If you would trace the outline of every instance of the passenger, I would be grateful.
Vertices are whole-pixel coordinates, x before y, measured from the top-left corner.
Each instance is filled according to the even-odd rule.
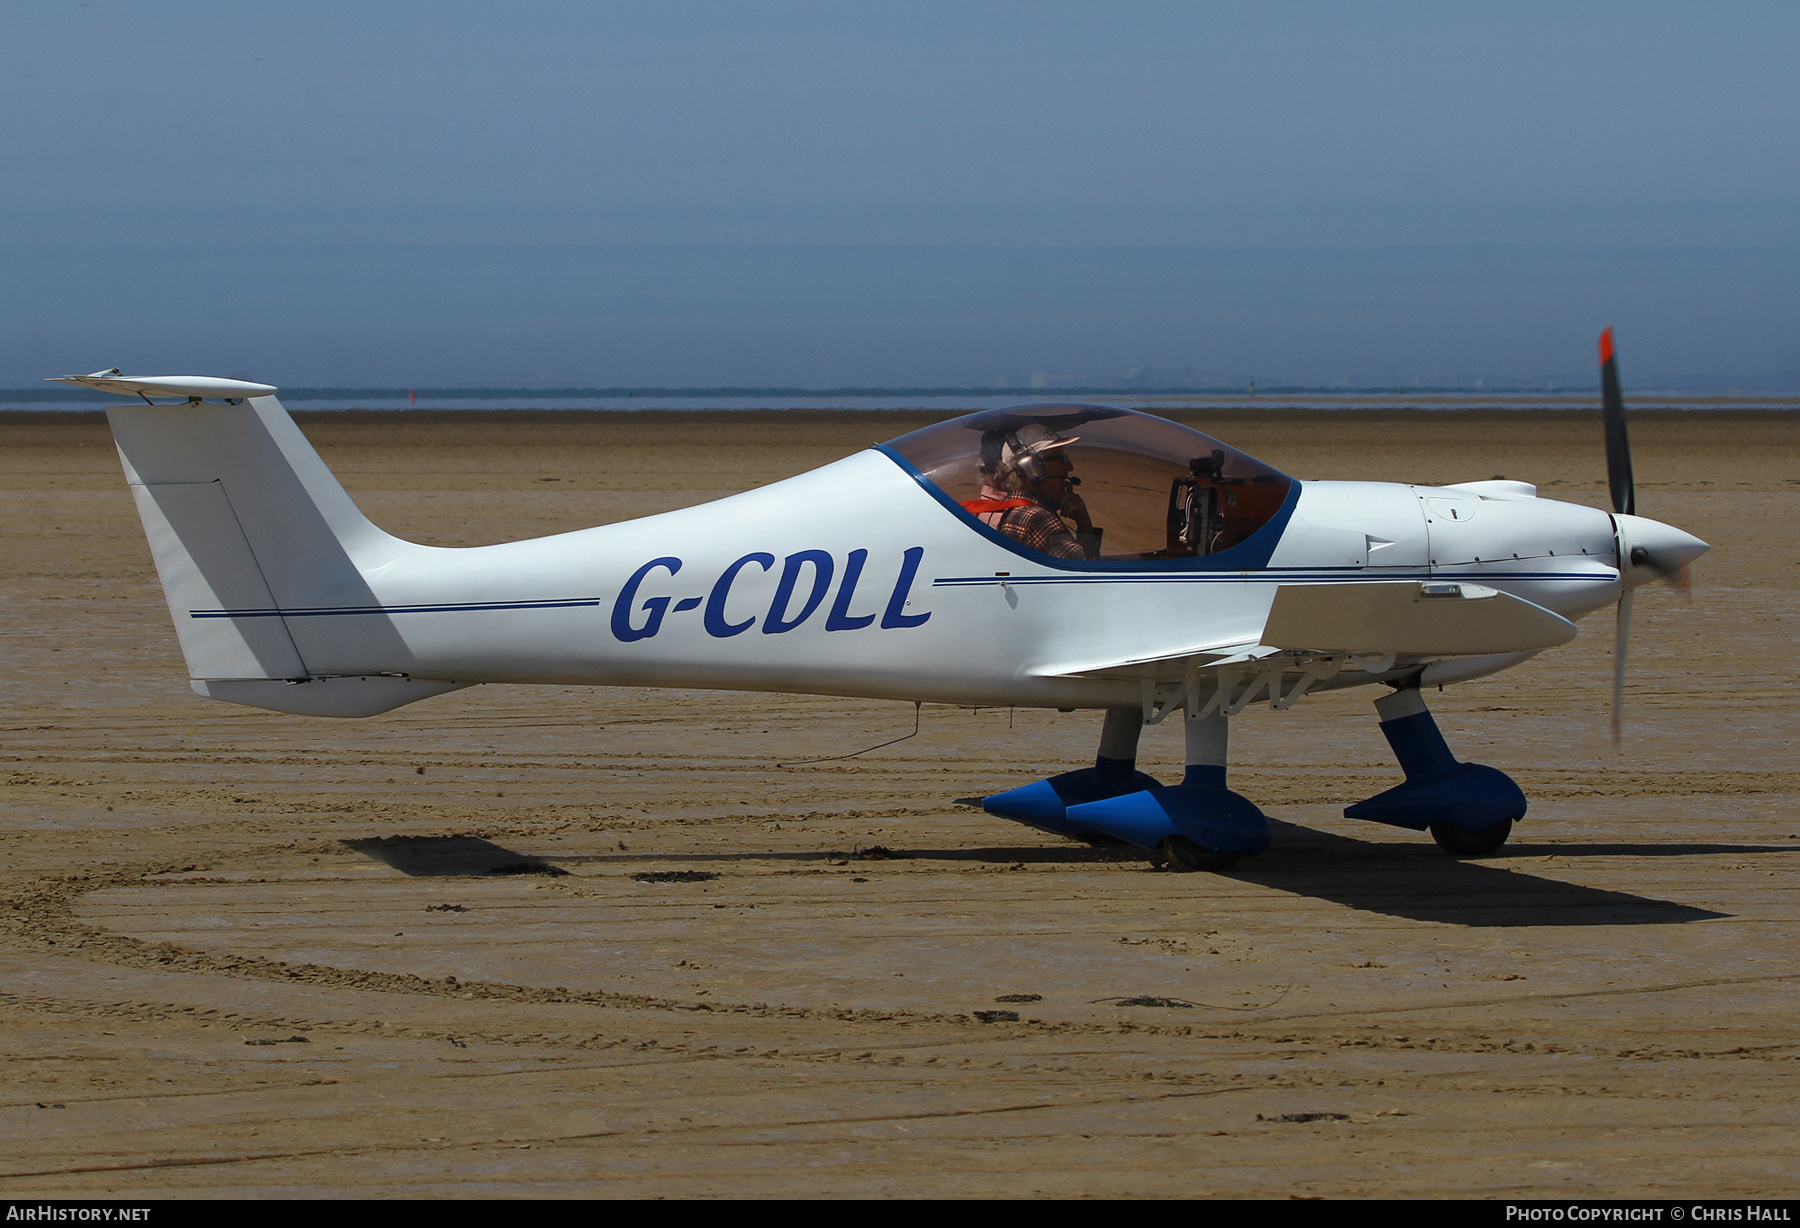
[[[1095,560],[1099,554],[1102,531],[1094,527],[1084,500],[1073,490],[1080,480],[1072,475],[1073,464],[1063,450],[1080,438],[1063,437],[1035,422],[1012,431],[998,430],[983,433],[980,466],[982,485],[980,498],[963,502],[963,506],[985,523],[1030,548],[1060,558]],[[1072,532],[1064,519],[1075,524]]]

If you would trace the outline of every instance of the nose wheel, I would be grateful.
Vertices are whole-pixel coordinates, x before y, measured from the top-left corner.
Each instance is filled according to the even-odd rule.
[[[1515,820],[1508,818],[1478,831],[1470,831],[1447,822],[1434,823],[1428,828],[1431,835],[1440,848],[1453,857],[1464,858],[1485,856],[1495,852],[1509,839]]]

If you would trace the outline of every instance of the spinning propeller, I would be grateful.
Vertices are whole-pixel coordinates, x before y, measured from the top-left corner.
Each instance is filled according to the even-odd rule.
[[[1700,552],[1688,548],[1697,539],[1636,516],[1634,479],[1611,327],[1602,332],[1599,342],[1602,370],[1603,418],[1608,477],[1617,537],[1617,555],[1623,587],[1617,608],[1610,738],[1616,746],[1620,742],[1629,632],[1635,585],[1660,577],[1686,595],[1690,589],[1687,563]]]

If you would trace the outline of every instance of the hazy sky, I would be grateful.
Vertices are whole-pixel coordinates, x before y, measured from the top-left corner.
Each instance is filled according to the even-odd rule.
[[[1002,4],[990,3],[193,4],[15,0],[0,11],[0,327],[0,385],[99,366],[253,372],[280,384],[942,384],[1043,369],[1102,378],[1142,366],[1194,366],[1268,381],[1456,380],[1589,371],[1594,334],[1615,323],[1628,376],[1800,371],[1800,5]]]

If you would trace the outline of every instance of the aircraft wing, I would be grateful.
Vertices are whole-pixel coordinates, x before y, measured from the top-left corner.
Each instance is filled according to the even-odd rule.
[[[1057,677],[1110,678],[1132,679],[1151,678],[1170,680],[1181,678],[1189,661],[1205,667],[1238,663],[1276,654],[1282,650],[1254,641],[1238,641],[1227,644],[1212,643],[1178,648],[1163,653],[1069,665],[1054,665],[1041,671],[1043,676]]]
[[[1568,642],[1577,635],[1576,625],[1554,612],[1511,595],[1478,585],[1428,581],[1424,582],[1287,585],[1278,587],[1261,639],[1276,648],[1324,652],[1432,657],[1476,655],[1538,650]]]
[[[1176,678],[1191,662],[1204,668],[1253,661],[1285,651],[1376,657],[1422,657],[1475,656],[1540,650],[1568,642],[1578,633],[1574,623],[1534,603],[1483,586],[1446,582],[1400,581],[1279,585],[1260,637],[1253,642],[1199,643],[1152,655],[1054,667],[1044,672],[1064,677]]]

